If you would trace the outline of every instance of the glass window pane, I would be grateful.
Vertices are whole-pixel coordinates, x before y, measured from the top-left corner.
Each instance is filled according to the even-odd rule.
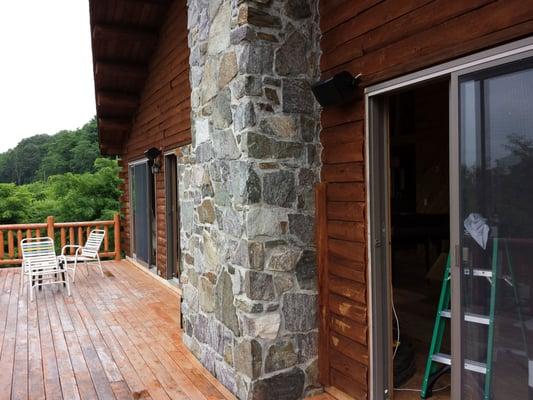
[[[142,163],[132,167],[134,172],[132,178],[132,194],[134,199],[132,204],[134,227],[134,240],[135,254],[137,259],[145,263],[149,263],[149,239],[150,227],[148,191],[149,187],[149,173],[147,163]]]
[[[461,187],[461,221],[465,229],[461,236],[462,258],[462,290],[461,299],[464,317],[462,334],[465,369],[463,375],[463,399],[523,399],[532,398],[530,386],[533,374],[533,333],[533,305],[531,297],[533,290],[533,151],[533,70],[526,61],[470,77],[460,83]]]

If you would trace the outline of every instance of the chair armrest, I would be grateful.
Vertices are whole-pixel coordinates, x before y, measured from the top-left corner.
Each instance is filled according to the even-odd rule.
[[[82,247],[83,246],[77,245],[64,245],[61,252],[61,256],[64,256],[65,254],[65,250],[69,248],[76,248],[76,255]]]

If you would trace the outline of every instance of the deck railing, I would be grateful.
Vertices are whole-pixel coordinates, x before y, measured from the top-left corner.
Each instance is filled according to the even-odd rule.
[[[21,254],[21,247],[20,243],[22,239],[47,236],[53,238],[56,244],[58,253],[64,245],[84,245],[91,230],[96,229],[103,229],[105,232],[104,241],[99,254],[103,258],[113,258],[116,260],[121,260],[120,229],[120,215],[116,214],[113,220],[103,221],[67,222],[56,222],[53,216],[48,216],[45,223],[22,224],[0,225],[0,266],[5,265],[18,265],[22,263]],[[74,249],[70,248],[69,253],[74,255]]]

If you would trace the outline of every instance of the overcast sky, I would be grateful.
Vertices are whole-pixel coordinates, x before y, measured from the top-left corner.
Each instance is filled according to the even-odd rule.
[[[92,55],[91,57],[88,0],[27,0],[23,1],[0,1],[0,153],[15,146],[22,138],[41,133],[51,134],[63,129],[74,129],[83,125],[95,114],[94,86],[92,79]]]

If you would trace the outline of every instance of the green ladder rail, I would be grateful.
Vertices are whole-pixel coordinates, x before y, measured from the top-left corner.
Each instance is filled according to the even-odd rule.
[[[447,319],[451,320],[450,299],[450,289],[451,268],[450,256],[448,254],[435,322],[421,390],[421,398],[425,399],[432,396],[433,387],[437,380],[451,368],[451,355],[440,353]],[[491,287],[490,291],[489,316],[472,313],[464,313],[465,322],[488,326],[488,333],[486,362],[482,362],[470,360],[465,360],[463,369],[485,375],[484,391],[483,400],[489,400],[490,396],[494,343],[494,320],[498,277],[498,239],[494,237],[493,242],[491,270],[474,268],[465,269],[464,273],[475,278],[483,277],[489,280]]]
[[[431,342],[422,385],[421,398],[424,399],[431,397],[434,384],[439,377],[449,369],[448,367],[441,368],[439,372],[438,362],[442,359],[444,365],[452,365],[446,362],[440,352],[441,347],[446,325],[446,318],[443,314],[450,306],[450,280],[451,276],[450,271],[450,255],[448,255],[446,263],[436,316]]]
[[[516,305],[519,322],[521,326],[523,344],[526,354],[529,360],[529,352],[527,340],[527,330],[520,303],[516,280],[507,241],[504,241],[504,249],[506,262],[509,272],[509,276],[499,276],[499,242],[499,238],[493,238],[491,269],[468,268],[464,269],[464,273],[473,277],[483,277],[489,280],[490,284],[489,316],[485,316],[472,313],[465,313],[464,318],[465,322],[488,325],[487,351],[485,363],[465,359],[464,369],[485,375],[483,400],[490,400],[491,394],[493,360],[494,354],[494,323],[498,282],[500,278],[513,288],[513,293]],[[439,301],[431,343],[422,386],[421,399],[431,397],[433,386],[440,376],[449,371],[451,364],[451,357],[440,352],[446,324],[446,319],[451,319],[450,302],[450,279],[451,275],[450,256],[448,255]],[[445,365],[439,369],[439,364]]]
[[[520,301],[517,285],[518,281],[516,280],[507,241],[504,242],[505,247],[506,259],[509,270],[510,277],[510,281],[504,278],[509,285],[513,288],[513,292],[518,316],[521,329],[523,343],[526,357],[528,361],[528,369],[530,368],[531,360],[531,356],[530,351],[528,346],[526,321],[523,317],[522,308]],[[528,382],[528,399],[533,400],[533,390],[531,382]]]

